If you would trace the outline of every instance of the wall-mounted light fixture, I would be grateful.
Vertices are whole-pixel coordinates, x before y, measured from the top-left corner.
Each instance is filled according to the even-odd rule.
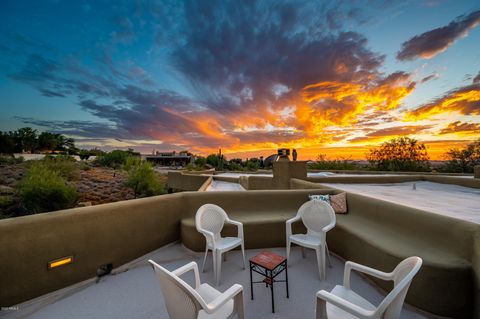
[[[73,256],[69,256],[65,257],[62,257],[62,258],[51,261],[48,262],[48,268],[49,270],[55,268],[69,264],[71,264],[73,261]]]

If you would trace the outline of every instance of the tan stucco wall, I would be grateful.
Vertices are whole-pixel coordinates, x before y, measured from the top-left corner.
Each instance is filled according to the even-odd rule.
[[[8,219],[0,220],[0,305],[9,306],[96,276],[96,270],[99,266],[110,263],[117,267],[123,264],[173,241],[180,239],[180,227],[181,205],[180,194],[167,195],[100,205]],[[74,255],[74,263],[54,270],[47,270],[47,262],[70,255]]]

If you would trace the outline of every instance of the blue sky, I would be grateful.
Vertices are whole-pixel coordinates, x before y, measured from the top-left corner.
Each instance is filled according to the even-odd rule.
[[[353,2],[291,1],[4,1],[0,5],[0,127],[4,131],[27,126],[73,136],[81,147],[121,148],[132,147],[141,151],[187,149],[206,154],[220,147],[232,155],[249,156],[283,146],[300,148],[304,156],[313,157],[325,148],[360,149],[378,144],[392,137],[409,135],[426,142],[444,147],[458,143],[467,143],[480,135],[480,67],[480,6],[477,1],[357,1]]]

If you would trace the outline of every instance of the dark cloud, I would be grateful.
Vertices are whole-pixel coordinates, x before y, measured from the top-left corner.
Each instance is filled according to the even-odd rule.
[[[413,60],[420,57],[427,59],[431,58],[444,51],[454,43],[457,39],[466,35],[469,30],[480,24],[480,10],[458,17],[446,26],[434,29],[419,35],[415,36],[402,44],[402,48],[397,54],[397,59],[402,61],[409,60]]]
[[[443,128],[438,134],[443,135],[443,134],[458,133],[476,135],[480,134],[480,123],[463,123],[459,121],[457,121],[450,123],[447,127]]]
[[[473,78],[472,83],[475,84],[480,83],[480,72]]]
[[[349,142],[356,142],[375,141],[380,138],[389,137],[406,136],[416,134],[432,128],[432,125],[422,125],[414,126],[411,125],[407,126],[401,126],[385,128],[372,131],[363,136],[357,137],[349,140]]]
[[[233,147],[247,143],[277,143],[313,138],[323,141],[339,137],[322,131],[326,125],[347,125],[374,121],[361,116],[369,107],[378,111],[398,108],[402,99],[412,91],[415,85],[408,73],[401,72],[385,75],[380,70],[385,57],[369,49],[367,39],[357,32],[344,32],[342,23],[348,16],[360,20],[362,15],[354,7],[347,10],[328,4],[304,1],[286,1],[271,3],[256,1],[186,1],[180,5],[173,0],[160,3],[150,2],[137,6],[134,16],[121,12],[114,20],[114,30],[107,37],[111,42],[91,51],[47,57],[27,50],[28,54],[19,58],[11,78],[31,85],[47,97],[67,97],[76,101],[81,108],[99,119],[99,123],[75,121],[58,122],[52,121],[41,122],[24,118],[25,123],[45,126],[62,133],[91,138],[95,137],[137,140],[159,140],[165,145],[187,145],[191,147]],[[136,41],[142,20],[151,15],[154,19],[154,31],[151,36],[155,50],[167,56],[169,65],[184,86],[182,93],[167,90],[153,80],[153,76],[132,60],[119,58],[115,54]],[[325,98],[306,99],[307,93],[317,96],[328,94]],[[378,115],[376,121],[392,121],[385,115]]]
[[[421,79],[420,82],[421,84],[422,82],[422,84],[427,82],[433,79],[434,79],[438,78],[438,74],[434,73],[435,74],[432,74]]]

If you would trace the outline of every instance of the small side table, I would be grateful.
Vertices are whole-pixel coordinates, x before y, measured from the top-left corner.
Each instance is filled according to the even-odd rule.
[[[253,283],[264,283],[266,287],[270,286],[271,293],[272,309],[272,313],[276,312],[275,311],[274,304],[274,293],[273,286],[274,282],[286,282],[286,290],[287,298],[289,298],[288,279],[288,272],[287,259],[272,252],[264,251],[249,259],[250,269],[250,275],[251,297],[252,301],[254,299],[253,292]],[[252,272],[255,272],[265,277],[262,281],[253,281],[252,276]],[[277,280],[275,279],[282,271],[285,271],[285,280]]]

